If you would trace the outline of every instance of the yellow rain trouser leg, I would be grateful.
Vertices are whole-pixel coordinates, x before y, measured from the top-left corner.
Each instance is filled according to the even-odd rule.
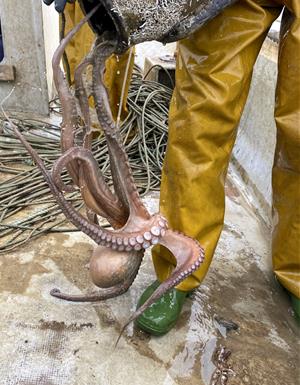
[[[287,1],[295,15],[289,19],[281,41],[279,55],[279,68],[276,95],[275,117],[277,128],[277,144],[273,172],[273,207],[275,227],[273,235],[273,263],[275,274],[283,286],[296,297],[300,299],[300,1],[295,0],[293,8],[292,1]]]
[[[124,94],[122,106],[121,117],[125,116],[127,111],[126,106],[127,95],[134,63],[134,54],[130,54],[129,50],[123,55],[119,57],[114,55],[109,58],[106,63],[105,84],[108,90],[112,112],[114,119],[117,119],[119,107],[125,75],[127,74],[124,91]],[[73,82],[75,69],[90,50],[93,42],[95,40],[95,36],[88,24],[85,24],[75,36],[67,47],[66,52],[70,68],[70,72],[71,82]],[[67,3],[65,10],[66,23],[65,34],[66,34],[84,17],[78,2],[74,4]]]
[[[223,226],[225,198],[224,183],[229,160],[236,135],[236,130],[248,93],[254,64],[271,23],[279,16],[282,7],[274,1],[242,0],[228,8],[193,35],[179,44],[176,74],[176,88],[173,95],[170,111],[169,140],[163,170],[162,179],[160,209],[169,221],[171,228],[181,231],[199,240],[204,247],[206,255],[205,261],[199,270],[178,286],[179,290],[188,291],[198,286],[203,279],[208,269]],[[153,252],[153,261],[158,278],[161,282],[167,278],[174,266],[173,256],[162,246],[158,246]]]

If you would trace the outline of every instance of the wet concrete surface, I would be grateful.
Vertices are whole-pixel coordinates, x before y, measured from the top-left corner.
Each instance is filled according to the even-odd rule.
[[[186,301],[181,317],[176,327],[164,337],[150,337],[130,324],[116,349],[115,343],[122,326],[134,310],[140,294],[155,277],[149,252],[145,256],[138,276],[130,290],[122,296],[96,304],[82,304],[70,303],[55,299],[48,294],[56,286],[65,292],[82,293],[92,289],[89,279],[88,264],[93,246],[92,241],[82,233],[53,234],[34,240],[15,251],[0,257],[0,385],[150,385],[209,385],[213,384],[242,385],[295,385],[299,383],[299,330],[294,320],[288,297],[275,281],[271,272],[270,231],[248,205],[233,184],[229,183],[227,187],[227,207],[224,230],[208,275],[201,287]],[[224,364],[224,374],[228,373],[228,381],[221,382],[222,371],[217,372],[216,351],[223,346],[232,352]],[[152,212],[157,208],[158,196],[152,193],[145,200]]]

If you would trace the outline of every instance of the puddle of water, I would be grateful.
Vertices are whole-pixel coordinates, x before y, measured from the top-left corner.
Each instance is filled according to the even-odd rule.
[[[290,351],[290,347],[279,335],[277,331],[274,327],[272,327],[267,337],[272,343],[282,349],[283,349],[288,352]]]
[[[209,288],[203,284],[200,290],[194,293],[193,304],[192,302],[191,312],[188,323],[188,329],[183,347],[179,353],[173,359],[169,372],[174,379],[194,377],[199,378],[199,385],[202,378],[204,385],[209,385],[213,374],[216,368],[212,360],[213,355],[218,343],[218,337],[226,337],[226,329],[214,320],[209,302]]]
[[[211,380],[216,367],[213,363],[212,360],[213,355],[217,346],[217,339],[216,337],[212,337],[206,344],[203,351],[201,359],[201,373],[202,379],[205,385],[210,385]]]

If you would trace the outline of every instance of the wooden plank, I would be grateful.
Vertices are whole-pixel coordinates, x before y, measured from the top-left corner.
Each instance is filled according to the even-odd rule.
[[[15,79],[15,70],[14,66],[10,65],[0,64],[0,81],[14,81]]]

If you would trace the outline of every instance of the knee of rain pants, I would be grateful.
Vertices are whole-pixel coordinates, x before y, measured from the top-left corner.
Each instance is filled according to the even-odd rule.
[[[126,105],[128,91],[134,63],[134,56],[133,51],[127,51],[124,55],[120,56],[113,55],[106,61],[106,69],[104,79],[108,91],[112,112],[114,119],[117,119],[119,108],[120,99],[123,93],[123,100],[122,104],[121,117],[124,118],[127,112]],[[70,79],[72,84],[74,80],[74,73],[77,66],[91,49],[92,44],[95,39],[95,35],[87,23],[86,23],[71,41],[66,50],[69,65]],[[67,3],[64,14],[66,19],[65,28],[65,35],[84,17],[79,4],[77,2],[73,4]],[[126,80],[124,83],[125,77],[126,75]]]
[[[168,220],[171,228],[181,231],[198,240],[203,245],[205,252],[205,261],[196,272],[181,283],[177,288],[186,292],[196,288],[204,278],[209,266],[223,226],[225,201],[224,184],[230,157],[236,135],[236,131],[248,94],[254,64],[267,33],[273,21],[279,16],[282,6],[272,1],[267,1],[243,0],[228,8],[190,37],[179,43],[176,73],[176,86],[171,103],[169,121],[169,139],[162,174],[160,209]],[[159,281],[165,280],[173,269],[175,264],[174,258],[162,245],[153,249],[153,262]]]
[[[275,119],[277,127],[277,141],[273,171],[273,221],[274,225],[273,238],[273,260],[274,272],[281,284],[298,298],[300,298],[300,1],[287,1],[290,12],[284,11],[282,22],[281,40],[279,49],[278,72],[278,79],[276,92]]]

